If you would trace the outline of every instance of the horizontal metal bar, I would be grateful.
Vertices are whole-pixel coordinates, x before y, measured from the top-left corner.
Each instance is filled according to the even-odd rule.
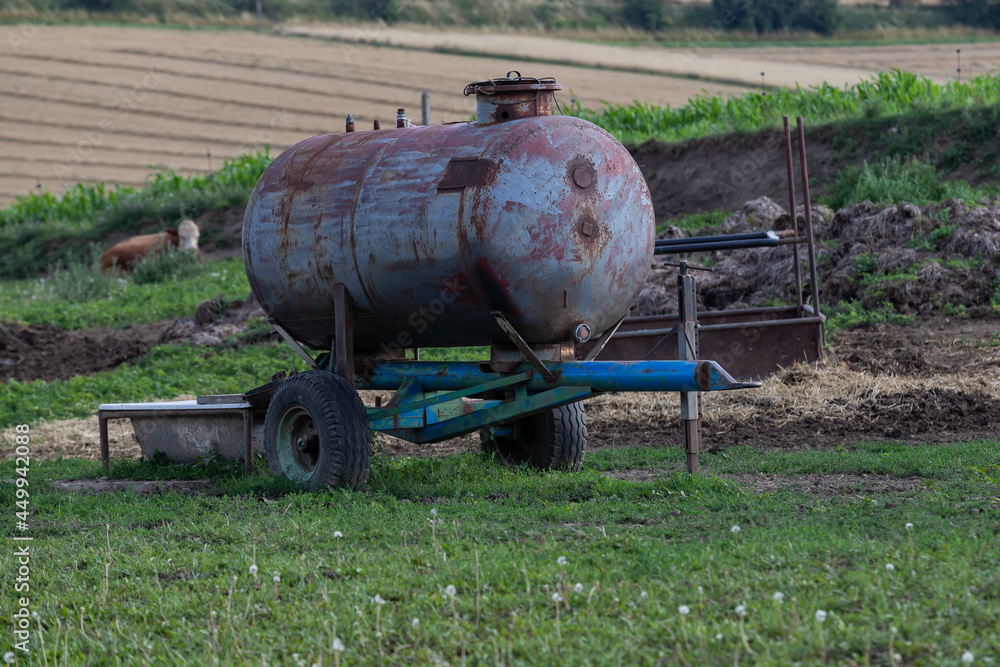
[[[672,239],[658,239],[654,242],[656,246],[667,245],[678,245],[694,243],[716,242],[729,241],[736,241],[754,239],[777,239],[779,235],[772,231],[762,231],[737,234],[687,237]]]
[[[777,238],[764,238],[762,239],[749,239],[733,241],[720,241],[684,244],[658,245],[654,247],[654,255],[675,254],[724,250],[731,250],[748,248],[775,247],[784,241]]]
[[[498,423],[521,418],[556,407],[581,400],[593,393],[589,387],[558,387],[520,399],[515,399],[490,408],[480,410],[418,429],[403,429],[385,430],[389,434],[416,443],[430,443],[467,433]]]
[[[699,331],[728,330],[758,327],[778,327],[804,324],[823,323],[825,318],[818,317],[804,317],[791,319],[750,321],[742,322],[715,324],[699,324]],[[673,328],[659,328],[655,329],[636,329],[617,333],[615,338],[620,339],[663,336],[673,331]]]
[[[603,361],[551,363],[549,367],[555,377],[555,386],[588,386],[595,392],[618,391],[707,391],[745,388],[759,385],[738,382],[716,363],[711,361],[685,361],[660,360],[656,361]],[[501,379],[501,374],[483,370],[479,362],[390,362],[377,363],[368,377],[358,379],[358,387],[364,389],[391,390],[414,377],[426,391],[448,391],[467,388]],[[527,384],[528,391],[539,392],[548,389],[552,385],[534,373]],[[518,366],[513,372],[520,373],[532,371],[531,365],[525,363]]]
[[[761,328],[789,326],[801,324],[819,324],[824,322],[826,318],[816,317],[804,317],[802,318],[779,320],[768,320],[756,322],[732,323],[728,323],[705,325],[699,327],[699,331],[712,331],[733,330],[757,327]]]
[[[478,385],[437,395],[424,399],[407,403],[402,403],[393,407],[378,409],[368,414],[369,421],[374,421],[417,410],[434,405],[465,397],[474,394],[481,393],[526,381],[531,377],[529,373],[520,373],[516,375],[505,377]]]
[[[716,317],[725,317],[777,313],[796,313],[798,308],[794,305],[788,306],[773,306],[754,308],[746,308],[727,310],[699,311],[698,316],[699,321]],[[676,313],[669,314],[657,315],[634,316],[626,319],[624,326],[629,326],[638,323],[663,321],[661,320],[676,321],[680,316]]]

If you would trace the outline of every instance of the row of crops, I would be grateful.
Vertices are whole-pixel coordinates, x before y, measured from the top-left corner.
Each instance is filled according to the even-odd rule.
[[[635,144],[654,138],[668,142],[733,132],[749,132],[778,126],[783,116],[801,115],[814,125],[850,118],[891,116],[918,110],[941,110],[1000,102],[1000,75],[979,75],[968,81],[939,84],[921,75],[898,70],[877,74],[856,84],[840,88],[826,84],[811,87],[779,88],[730,96],[703,94],[678,107],[660,106],[637,102],[626,105],[608,105],[599,110],[587,110],[578,105],[569,109],[570,113],[602,126],[626,144]]]

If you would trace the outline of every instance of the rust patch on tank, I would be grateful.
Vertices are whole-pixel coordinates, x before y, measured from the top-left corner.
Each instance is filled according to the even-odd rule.
[[[481,257],[473,263],[473,280],[479,294],[486,301],[485,305],[491,311],[499,311],[510,317],[519,318],[523,315],[510,292],[510,285],[503,277],[498,274],[495,268],[487,258]]]

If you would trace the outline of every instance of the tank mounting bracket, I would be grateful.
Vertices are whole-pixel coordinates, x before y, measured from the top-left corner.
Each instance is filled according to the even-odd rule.
[[[501,329],[512,341],[524,355],[526,359],[539,373],[547,383],[554,383],[556,379],[555,375],[548,369],[531,348],[528,344],[517,332],[501,311],[495,311],[490,313],[494,317]]]

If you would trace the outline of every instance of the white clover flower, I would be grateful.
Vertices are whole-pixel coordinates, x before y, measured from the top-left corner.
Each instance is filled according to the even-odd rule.
[[[415,628],[419,627],[420,621],[420,619],[415,617],[411,621],[411,625],[414,629]]]
[[[272,578],[273,582],[277,584],[281,582],[281,578],[279,573],[275,573]]]
[[[895,569],[893,564],[888,562],[885,566],[886,571],[891,573]]]
[[[738,605],[735,609],[735,613],[739,616],[741,617],[745,617],[747,613],[745,605]]]
[[[574,592],[575,592],[579,594],[583,593],[584,589],[584,587],[582,583],[576,583],[574,587]]]
[[[343,536],[342,532],[338,530],[333,533],[333,537],[338,539],[343,537]]]
[[[740,532],[741,528],[737,525],[733,525],[730,529],[730,533],[736,534]]]
[[[776,602],[780,603],[783,601],[784,597],[783,593],[779,591],[777,592],[776,592],[772,595],[772,599]]]
[[[827,617],[827,612],[823,610],[817,610],[815,614],[816,620],[821,623],[825,621]]]
[[[445,589],[445,594],[449,596],[449,597],[453,597],[456,596],[457,592],[456,587],[453,585],[448,585]]]
[[[3,659],[6,664],[14,664],[15,660],[15,656],[13,652],[8,651],[4,654]]]
[[[685,616],[689,614],[690,610],[688,606],[684,605],[680,605],[678,608],[678,612],[681,616]]]
[[[557,558],[557,564],[561,566],[563,566],[567,564],[567,559],[565,556],[561,556]]]
[[[552,594],[552,601],[556,603],[557,603],[561,602],[563,598],[562,597],[558,592],[556,592]]]
[[[252,576],[256,577],[258,570],[258,566],[255,564],[251,564],[249,567],[249,572]]]
[[[438,512],[437,508],[431,508],[430,513],[432,516],[436,516],[438,513]]]
[[[914,526],[914,524],[910,522],[907,522],[904,527],[908,531],[912,530]]]
[[[966,650],[961,656],[961,660],[963,664],[971,664],[974,660],[974,654],[970,651]]]
[[[340,638],[334,638],[332,645],[332,649],[336,652],[342,652],[345,650],[345,646]]]
[[[387,602],[379,595],[381,594],[376,594],[372,599],[372,603],[379,605],[383,605]]]

